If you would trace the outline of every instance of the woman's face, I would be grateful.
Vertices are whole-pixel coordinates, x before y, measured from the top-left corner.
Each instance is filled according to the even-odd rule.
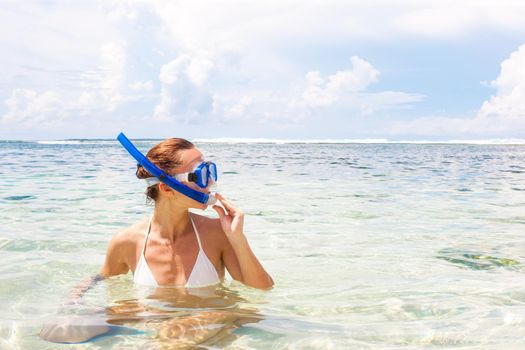
[[[184,150],[180,152],[181,165],[175,169],[174,173],[181,173],[192,172],[195,168],[197,166],[203,162],[204,160],[202,153],[196,148],[191,148],[193,149]],[[191,208],[206,209],[207,205],[196,201],[172,189],[171,190],[179,204],[183,201]],[[210,189],[211,183],[205,188],[199,187],[196,183],[192,182],[182,181],[183,184],[195,190],[205,193],[210,193]]]

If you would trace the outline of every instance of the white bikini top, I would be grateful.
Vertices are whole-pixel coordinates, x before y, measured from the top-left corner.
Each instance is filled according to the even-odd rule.
[[[190,218],[196,237],[199,247],[198,255],[195,264],[189,277],[184,287],[189,288],[203,287],[216,284],[220,282],[219,277],[215,268],[203,250],[199,235],[195,225],[191,217]],[[140,258],[135,270],[133,279],[134,283],[149,286],[159,286],[153,275],[148,265],[144,254],[151,227],[152,218],[150,218]]]

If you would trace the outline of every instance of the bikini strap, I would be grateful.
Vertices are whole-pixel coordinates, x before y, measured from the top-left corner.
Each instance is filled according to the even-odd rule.
[[[144,256],[145,248],[146,248],[147,240],[149,236],[153,215],[152,215],[149,220],[148,227],[146,232],[142,249],[142,251],[141,255]]]
[[[200,238],[197,230],[193,220],[190,215],[190,220],[192,224],[198,243],[200,251],[201,250],[203,250]]]

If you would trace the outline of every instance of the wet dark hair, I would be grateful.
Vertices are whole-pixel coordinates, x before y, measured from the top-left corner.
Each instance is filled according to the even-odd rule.
[[[194,144],[187,140],[180,138],[170,138],[159,143],[149,150],[146,156],[152,163],[168,174],[172,174],[176,168],[182,164],[180,152],[184,150],[188,150],[194,148]],[[158,184],[147,187],[145,195],[149,201],[155,202],[158,198],[159,193]],[[152,176],[142,165],[138,165],[136,175],[140,179],[144,179]]]

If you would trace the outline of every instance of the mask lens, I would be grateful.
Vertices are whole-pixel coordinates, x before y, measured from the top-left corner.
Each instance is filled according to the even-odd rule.
[[[218,177],[217,174],[217,169],[215,163],[210,163],[209,166],[209,175],[212,180],[216,182]]]
[[[203,188],[207,187],[208,181],[208,167],[204,164],[203,163],[201,167],[200,165],[200,177],[198,185]]]

